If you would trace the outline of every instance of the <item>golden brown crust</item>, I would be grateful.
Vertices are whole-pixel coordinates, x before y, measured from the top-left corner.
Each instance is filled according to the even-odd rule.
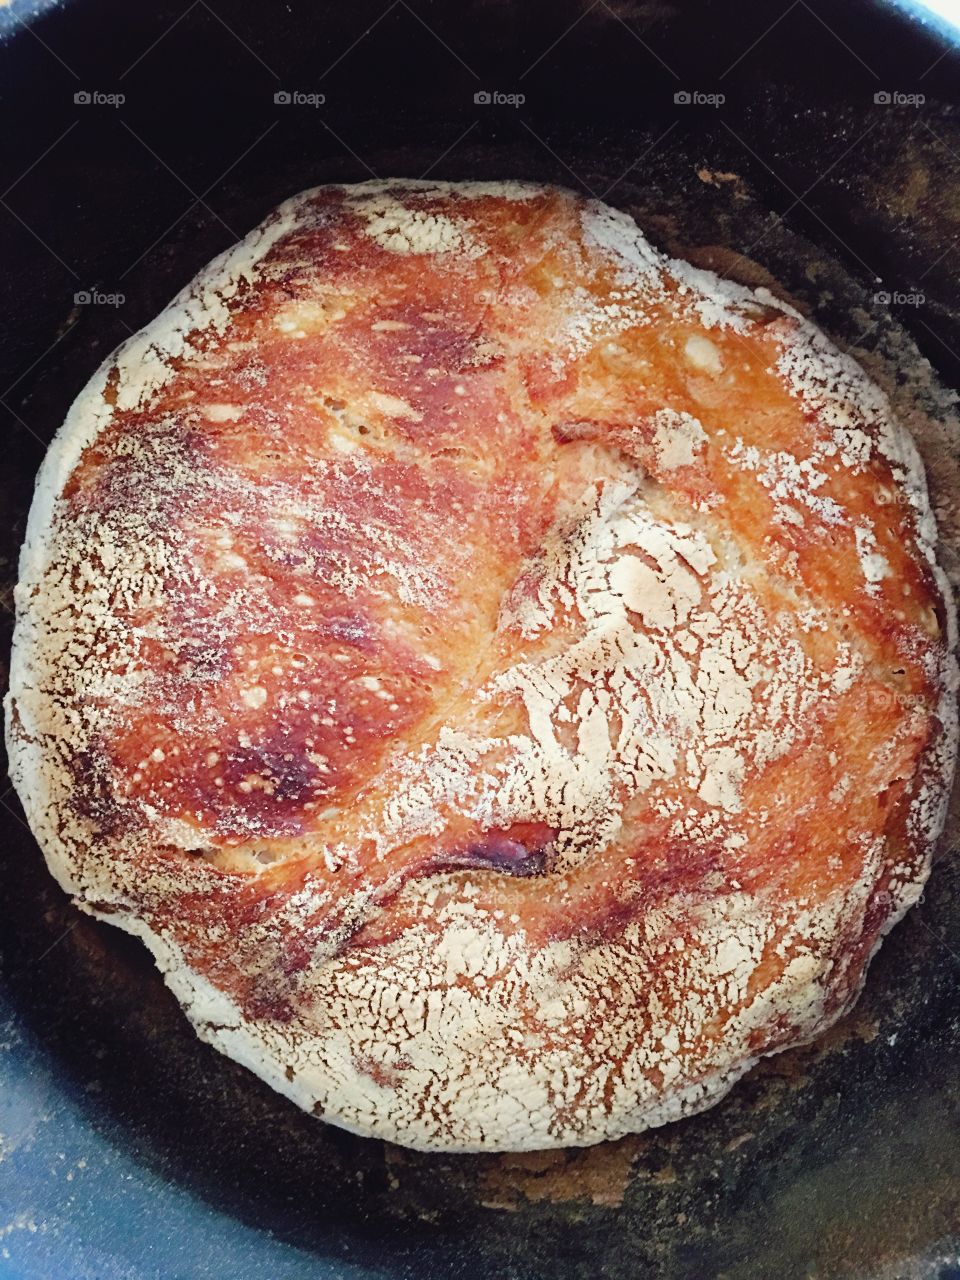
[[[395,183],[304,192],[216,264],[100,371],[74,408],[42,471],[22,565],[7,729],[15,781],[53,871],[82,906],[146,938],[200,1033],[317,1115],[417,1147],[473,1150],[584,1144],[662,1122],[711,1102],[758,1057],[814,1035],[854,1000],[877,941],[920,893],[955,754],[953,626],[920,464],[879,390],[789,307],[657,255],[625,216],[553,188]]]

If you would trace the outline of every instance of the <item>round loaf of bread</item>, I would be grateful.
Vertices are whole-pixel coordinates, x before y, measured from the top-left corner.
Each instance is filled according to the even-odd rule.
[[[759,1057],[812,1038],[852,1004],[879,939],[919,896],[941,822],[956,750],[954,627],[920,460],[877,387],[789,305],[660,255],[625,214],[561,190],[531,185],[392,181],[318,188],[288,201],[108,359],[77,400],[42,466],[22,557],[6,731],[15,784],[52,872],[80,907],[143,938],[200,1035],[315,1115],[354,1131],[429,1150],[512,1150],[589,1144],[674,1119],[716,1101]]]

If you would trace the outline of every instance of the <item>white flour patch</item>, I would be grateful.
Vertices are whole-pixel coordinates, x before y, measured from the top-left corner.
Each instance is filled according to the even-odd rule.
[[[654,417],[654,444],[660,468],[667,471],[693,464],[697,456],[701,452],[707,437],[700,422],[690,414],[665,408],[657,411]]]

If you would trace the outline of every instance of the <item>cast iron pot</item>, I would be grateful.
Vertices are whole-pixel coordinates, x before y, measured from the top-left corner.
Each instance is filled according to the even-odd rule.
[[[947,385],[960,385],[958,57],[947,28],[900,9],[849,0],[671,4],[653,0],[361,0],[351,5],[201,0],[138,6],[113,0],[14,3],[0,10],[2,147],[0,400],[5,446],[0,476],[0,572],[3,643],[10,644],[10,586],[37,466],[72,399],[109,350],[152,317],[194,273],[286,196],[314,184],[386,176],[546,179],[594,194],[633,212],[658,244],[761,281],[767,272],[842,342],[878,357],[908,382],[927,356]],[[0,1278],[75,1280],[345,1277],[837,1277],[960,1276],[960,1022],[956,999],[960,946],[960,878],[947,840],[923,901],[883,946],[858,1009],[818,1045],[769,1060],[705,1115],[596,1149],[517,1156],[429,1157],[348,1135],[306,1116],[196,1039],[138,943],[75,912],[50,878],[10,790],[0,808]]]

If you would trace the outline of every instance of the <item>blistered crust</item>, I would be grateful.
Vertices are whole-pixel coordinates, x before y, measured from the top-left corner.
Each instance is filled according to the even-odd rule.
[[[789,306],[659,255],[623,213],[531,184],[376,183],[310,190],[283,205],[107,361],[75,403],[41,470],[22,555],[6,727],[13,779],[52,871],[81,907],[144,938],[199,1034],[309,1111],[355,1131],[430,1150],[504,1150],[587,1144],[671,1120],[714,1102],[757,1058],[814,1036],[853,1003],[877,943],[921,892],[956,758],[955,624],[919,458],[876,386]]]

